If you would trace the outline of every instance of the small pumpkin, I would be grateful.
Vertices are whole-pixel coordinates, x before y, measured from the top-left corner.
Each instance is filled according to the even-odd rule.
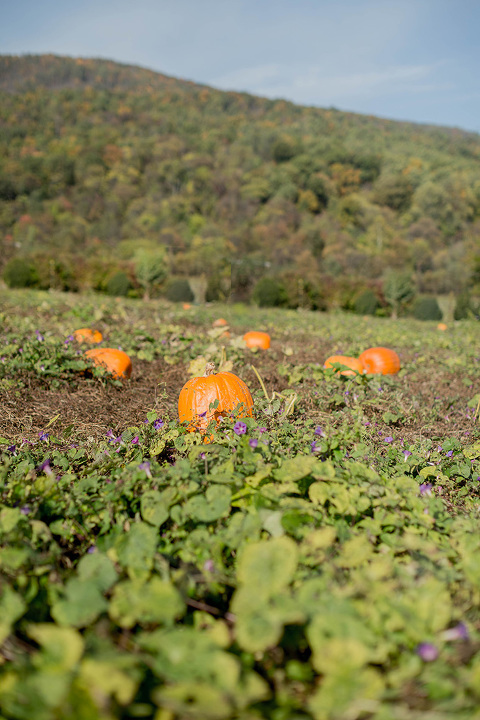
[[[184,310],[188,310],[191,309],[191,304],[189,303],[183,303],[182,307],[183,307]]]
[[[447,325],[445,323],[441,322],[437,324],[437,329],[441,331],[446,331],[447,329]]]
[[[213,418],[218,422],[224,415],[231,413],[240,406],[241,410],[240,417],[252,416],[253,400],[247,385],[232,372],[223,372],[215,373],[215,367],[213,363],[207,363],[204,376],[191,378],[183,387],[179,395],[178,406],[179,419],[181,423],[187,422],[189,432],[197,430],[203,433]],[[218,399],[218,404],[216,408],[211,407]]]
[[[243,338],[248,348],[258,347],[262,349],[268,349],[270,346],[270,337],[268,333],[259,331],[250,331],[244,334]]]
[[[103,366],[109,372],[117,379],[130,378],[132,371],[132,364],[130,358],[124,351],[111,348],[95,348],[84,352],[85,356],[93,361],[97,365]]]
[[[400,360],[398,355],[394,350],[383,347],[374,347],[366,350],[360,354],[359,359],[363,365],[366,373],[371,374],[396,374],[400,369]]]
[[[327,358],[324,364],[324,368],[332,368],[337,363],[351,369],[338,370],[339,374],[346,376],[353,376],[357,374],[364,374],[364,367],[361,361],[354,357],[339,355],[334,355]]]
[[[226,326],[228,325],[227,321],[223,318],[218,318],[212,323],[213,327],[221,327]]]
[[[100,343],[103,339],[102,333],[97,330],[93,330],[90,328],[81,328],[74,331],[73,335],[75,339],[79,342],[83,342],[92,344],[96,344]]]

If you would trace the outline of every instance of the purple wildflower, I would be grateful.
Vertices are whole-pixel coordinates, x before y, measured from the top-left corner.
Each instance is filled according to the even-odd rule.
[[[131,444],[135,444],[138,445],[139,443],[139,436],[135,436],[131,441]]]
[[[109,429],[106,434],[106,436],[109,440],[110,441],[115,441],[115,437],[116,437],[112,429]]]
[[[422,483],[419,487],[419,489],[420,495],[431,494],[431,489],[432,491],[433,485],[430,483]]]
[[[260,433],[261,434],[262,434],[267,431],[267,428],[265,427],[262,427],[258,428],[258,429]]]
[[[446,457],[452,457],[453,455],[453,450],[451,450],[446,453]]]
[[[417,645],[416,650],[417,655],[425,662],[432,662],[438,658],[439,652],[436,646],[431,643],[424,642]]]
[[[74,341],[74,336],[72,335],[68,335],[64,342],[65,347],[68,347],[69,344]]]
[[[203,567],[205,571],[209,572],[213,572],[215,568],[215,567],[214,563],[212,559],[207,559],[205,562]]]
[[[255,449],[258,445],[258,439],[254,438],[249,440],[249,446],[253,449]]]
[[[36,337],[38,341],[42,342],[44,341],[44,337],[40,332],[39,330],[36,330]]]
[[[40,441],[46,442],[48,440],[49,436],[48,434],[42,431],[38,433]]]
[[[7,451],[14,455],[15,456],[17,455],[16,446],[17,445],[12,445],[7,447]]]
[[[161,419],[157,419],[156,421],[155,419],[153,426],[155,430],[158,430],[162,428],[164,424],[164,421]]]
[[[391,436],[387,436],[389,437],[385,437],[384,440],[385,443],[389,443],[393,442],[394,438]]]
[[[144,461],[138,465],[140,470],[144,470],[148,478],[152,479],[152,474],[150,468],[150,462],[148,461]]]
[[[460,621],[455,627],[445,630],[442,634],[443,639],[448,641],[455,640],[469,640],[469,634],[468,629],[464,623]]]
[[[325,435],[322,428],[319,426],[318,426],[315,428],[314,435],[319,436],[320,436],[324,437]]]
[[[44,471],[46,475],[52,476],[54,474],[53,473],[50,466],[50,458],[47,458],[38,466],[37,471],[40,472]]]
[[[403,453],[405,459],[408,459],[406,458],[412,455],[412,453],[408,450],[404,450]]]
[[[22,515],[27,515],[29,514],[31,510],[31,506],[27,504],[27,505],[22,506],[20,509],[20,511]]]
[[[233,429],[236,434],[238,435],[242,435],[246,433],[247,429],[247,428],[246,424],[240,421],[238,421],[235,425]]]
[[[97,549],[95,545],[93,545],[89,547],[87,551],[88,554],[93,554]]]

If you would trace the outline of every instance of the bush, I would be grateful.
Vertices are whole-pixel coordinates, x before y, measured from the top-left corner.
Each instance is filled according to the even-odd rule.
[[[37,274],[33,265],[28,260],[20,258],[12,258],[6,265],[3,273],[3,277],[8,287],[15,288],[29,287],[34,285],[37,281]]]
[[[124,271],[119,271],[110,276],[111,277],[107,280],[105,290],[108,295],[117,296],[127,296],[131,285],[130,280]]]
[[[417,298],[413,306],[413,316],[419,320],[428,320],[437,321],[442,319],[443,315],[436,298],[432,296],[425,296],[423,297]]]
[[[284,285],[278,280],[272,277],[262,277],[256,284],[253,290],[252,299],[261,307],[278,307],[288,305],[288,294]]]
[[[353,301],[353,309],[356,314],[363,315],[375,315],[376,312],[379,305],[378,299],[375,293],[371,289],[366,289],[358,294]]]
[[[173,302],[191,302],[195,299],[189,283],[186,278],[174,278],[169,281],[166,288],[166,295],[167,299]]]
[[[454,319],[459,320],[477,318],[478,320],[479,308],[473,301],[470,293],[465,291],[461,293],[457,296],[454,311]]]

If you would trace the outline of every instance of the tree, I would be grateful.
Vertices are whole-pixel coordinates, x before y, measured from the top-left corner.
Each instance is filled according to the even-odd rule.
[[[153,287],[167,279],[168,270],[164,248],[159,248],[158,250],[152,251],[143,249],[138,251],[135,255],[134,259],[135,275],[137,280],[144,291],[144,299],[149,300]]]
[[[401,306],[405,304],[414,297],[414,288],[410,273],[400,272],[393,270],[389,270],[385,275],[383,285],[383,290],[386,301],[392,308],[392,318],[396,319]]]

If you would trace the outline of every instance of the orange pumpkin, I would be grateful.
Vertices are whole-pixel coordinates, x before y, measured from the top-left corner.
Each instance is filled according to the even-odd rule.
[[[84,342],[94,344],[100,343],[103,339],[102,333],[97,330],[93,330],[89,328],[80,328],[82,329],[75,330],[73,334],[74,338],[79,342]]]
[[[354,357],[338,355],[328,357],[324,364],[324,368],[332,368],[336,362],[337,363],[347,367],[348,369],[338,371],[341,375],[348,376],[352,376],[358,373],[363,374],[364,372],[364,368],[362,362],[358,359]]]
[[[440,323],[437,325],[437,329],[441,331],[446,331],[447,329],[447,325],[444,323]]]
[[[124,351],[111,348],[95,348],[84,352],[85,356],[93,361],[97,365],[101,365],[117,379],[130,378],[132,371],[132,364],[130,358]]]
[[[188,310],[191,309],[191,304],[187,303],[183,303],[183,306],[182,306],[184,310]]]
[[[203,432],[213,418],[218,422],[222,416],[231,413],[240,406],[241,411],[240,417],[252,416],[253,400],[250,391],[244,382],[234,374],[230,372],[223,372],[215,373],[215,367],[213,363],[207,363],[204,376],[191,378],[183,387],[180,393],[178,403],[179,422],[188,422],[188,430],[192,432],[196,430]],[[218,405],[215,409],[211,407],[218,399]]]
[[[374,347],[366,350],[360,354],[359,359],[362,363],[366,373],[373,374],[396,374],[400,369],[400,360],[398,354],[394,351],[388,348],[382,347]]]
[[[223,318],[218,318],[212,323],[213,327],[221,327],[226,326],[228,325],[227,321]]]
[[[270,337],[268,333],[259,331],[248,331],[243,337],[244,340],[248,348],[258,347],[262,349],[268,349],[270,346]]]

